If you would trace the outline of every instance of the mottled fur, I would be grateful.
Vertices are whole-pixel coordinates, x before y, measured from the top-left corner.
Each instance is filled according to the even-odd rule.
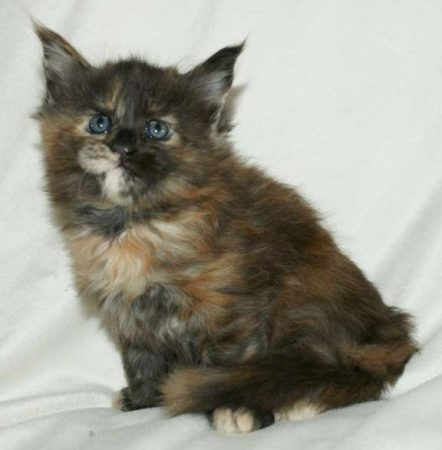
[[[180,73],[174,68],[160,68],[134,58],[93,67],[59,35],[39,26],[36,30],[43,44],[47,93],[37,115],[41,128],[48,193],[70,254],[79,293],[94,303],[121,349],[129,386],[121,392],[120,407],[126,410],[162,405],[172,414],[195,412],[208,413],[215,427],[226,432],[249,431],[271,424],[275,417],[292,420],[308,417],[328,409],[379,398],[389,384],[394,383],[416,348],[410,334],[410,316],[384,304],[375,288],[339,249],[318,219],[317,214],[295,190],[269,178],[262,171],[241,160],[233,151],[226,135],[230,127],[222,110],[232,82],[234,63],[243,46],[224,48],[189,73]],[[173,131],[168,141],[147,140],[143,127],[148,119],[163,119]],[[112,118],[113,128],[104,135],[90,135],[86,125],[95,113],[105,113]],[[117,147],[126,149],[130,156],[122,162]]]

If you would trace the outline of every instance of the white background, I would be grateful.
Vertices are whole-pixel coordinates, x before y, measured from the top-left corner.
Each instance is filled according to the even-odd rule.
[[[0,0],[0,449],[247,449],[442,449],[442,32],[442,1],[434,0],[267,0],[202,0],[109,1]],[[421,352],[410,361],[405,373],[386,400],[326,413],[310,421],[278,424],[250,435],[228,437],[213,432],[203,417],[186,415],[169,420],[159,408],[124,414],[110,409],[111,392],[125,385],[119,356],[96,321],[83,316],[72,285],[68,259],[63,250],[42,189],[42,172],[37,124],[29,117],[38,104],[43,88],[40,45],[32,31],[28,14],[67,37],[92,63],[136,53],[162,65],[177,63],[184,71],[220,48],[247,39],[247,46],[239,62],[235,84],[239,91],[233,141],[240,152],[281,180],[298,187],[322,213],[340,244],[379,287],[387,303],[407,309],[415,315]]]

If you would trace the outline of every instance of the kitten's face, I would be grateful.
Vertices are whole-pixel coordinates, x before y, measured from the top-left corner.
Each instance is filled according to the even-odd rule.
[[[187,74],[180,74],[173,68],[159,68],[134,59],[112,63],[96,68],[91,66],[61,37],[44,28],[36,28],[46,54],[44,60],[47,89],[46,99],[38,115],[41,126],[50,191],[53,198],[63,201],[96,203],[100,201],[125,206],[143,205],[162,192],[182,189],[186,185],[203,183],[220,153],[219,143],[221,136],[218,122],[224,99],[231,84],[234,63],[242,47],[233,47],[222,50]]]

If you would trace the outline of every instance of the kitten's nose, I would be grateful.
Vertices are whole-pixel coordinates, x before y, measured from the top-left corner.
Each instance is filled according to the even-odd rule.
[[[135,133],[130,130],[120,130],[110,145],[111,150],[121,155],[121,157],[126,158],[132,156],[136,151],[136,138]]]

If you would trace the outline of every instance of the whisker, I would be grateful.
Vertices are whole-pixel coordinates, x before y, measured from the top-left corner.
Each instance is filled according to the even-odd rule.
[[[77,192],[77,198],[80,199],[81,197],[81,186],[84,180],[87,175],[87,172],[84,172],[79,181]]]

